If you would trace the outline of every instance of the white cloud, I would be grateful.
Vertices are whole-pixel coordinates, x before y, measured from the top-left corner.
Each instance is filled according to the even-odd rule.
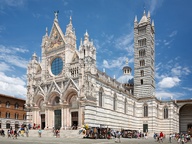
[[[25,0],[1,0],[1,4],[2,4],[13,7],[19,7],[24,5],[25,4]]]
[[[184,75],[189,75],[191,72],[189,68],[188,67],[176,66],[175,67],[171,69],[171,71],[172,75],[180,77]]]
[[[67,4],[69,3],[65,0],[63,0],[64,7],[65,6],[69,5]]]
[[[162,91],[156,91],[156,97],[159,99],[163,100],[167,100],[174,99],[172,100],[181,98],[185,95],[182,93],[174,92]]]
[[[14,66],[20,67],[22,68],[26,68],[28,61],[23,58],[19,55],[17,55],[18,51],[20,53],[24,53],[28,52],[28,50],[23,48],[17,47],[7,46],[9,47],[1,45],[0,46],[0,61],[5,61],[3,62],[8,63]]]
[[[192,88],[184,87],[182,88],[189,91],[192,91]]]
[[[177,86],[181,80],[177,77],[166,77],[162,79],[158,84],[160,88],[171,88]]]
[[[148,7],[149,5],[149,10],[152,16],[154,14],[155,10],[162,6],[163,0],[148,0],[146,4],[147,4]]]
[[[169,37],[173,37],[173,36],[177,35],[177,31],[176,30],[172,32],[169,36]]]
[[[1,25],[0,26],[0,33],[6,29],[5,26]]]
[[[24,59],[20,56],[12,55],[8,55],[2,54],[4,55],[0,55],[0,60],[3,61],[1,60],[6,60],[6,62],[10,64],[18,67],[25,68],[27,67],[28,61]]]
[[[0,72],[0,85],[1,85],[0,89],[0,93],[2,94],[11,95],[9,96],[14,96],[22,98],[25,98],[25,95],[27,91],[26,90],[26,86],[25,88],[26,83],[25,80],[18,77],[10,77],[6,75],[4,74],[6,73]]]
[[[134,38],[134,34],[133,29],[131,32],[118,38],[117,39],[115,42],[115,47],[122,50],[126,50],[127,51],[129,56],[133,56],[134,52],[134,44],[133,42]]]
[[[0,72],[11,71],[11,69],[9,65],[4,62],[0,62]]]
[[[41,14],[37,13],[32,13],[32,15],[33,17],[38,19],[39,18],[41,17]]]
[[[110,62],[106,61],[108,60],[103,60],[103,64],[102,67],[106,68],[110,68],[108,69],[113,68],[117,68],[118,67],[119,68],[123,66],[124,64],[125,66],[125,62],[127,58],[128,57],[120,57],[114,60],[110,60]],[[133,61],[133,59],[131,59],[130,58],[129,63],[132,63]]]

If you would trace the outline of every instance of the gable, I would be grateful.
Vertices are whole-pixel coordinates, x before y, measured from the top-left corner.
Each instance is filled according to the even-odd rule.
[[[53,50],[57,48],[64,47],[65,45],[65,41],[63,33],[61,29],[58,24],[59,23],[54,22],[49,38],[49,42],[48,51],[49,51]]]
[[[75,52],[72,59],[72,62],[78,62],[79,60],[79,56],[78,56],[77,52]]]

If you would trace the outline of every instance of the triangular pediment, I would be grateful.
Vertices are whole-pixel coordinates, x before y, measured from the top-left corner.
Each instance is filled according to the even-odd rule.
[[[64,46],[65,44],[64,34],[63,33],[58,23],[59,22],[54,21],[51,32],[49,37],[50,39],[49,45],[49,49],[54,49],[58,47]]]
[[[79,56],[77,52],[75,50],[75,52],[72,58],[72,62],[78,62],[79,60]]]
[[[51,84],[51,86],[49,88],[48,93],[50,93],[54,91],[59,92],[57,93],[61,93],[61,89],[60,88],[54,80]]]
[[[79,91],[79,89],[76,84],[73,80],[73,79],[70,78],[67,83],[65,87],[63,92],[67,91],[69,89],[77,89],[75,90]]]
[[[38,86],[35,92],[35,95],[40,95],[45,96],[45,92],[44,91],[41,87],[42,86]]]

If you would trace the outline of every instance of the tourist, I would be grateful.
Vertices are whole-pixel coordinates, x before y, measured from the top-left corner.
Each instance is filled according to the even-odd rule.
[[[29,130],[27,126],[26,127],[25,129],[26,137],[30,136],[29,135]]]
[[[10,131],[8,128],[7,133],[7,137],[10,138],[11,138]]]
[[[39,129],[38,132],[39,137],[41,137],[42,131],[43,130]]]
[[[163,132],[160,132],[159,138],[160,136],[159,142],[163,142],[163,135],[164,137]]]
[[[55,132],[56,134],[56,138],[60,137],[59,136],[59,131],[58,128]]]
[[[169,143],[173,142],[172,141],[172,134],[170,132],[169,139]]]
[[[15,128],[14,133],[13,140],[14,138],[17,139],[17,130]]]

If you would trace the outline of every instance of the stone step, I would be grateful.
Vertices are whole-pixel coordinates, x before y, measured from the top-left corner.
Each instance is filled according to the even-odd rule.
[[[83,138],[84,135],[82,134],[83,133],[79,134],[79,130],[60,130],[60,137],[69,138]],[[54,135],[52,130],[42,130],[42,137],[55,137],[55,135]],[[38,130],[29,130],[29,136],[32,137],[38,137]],[[25,133],[24,136],[26,136]]]

